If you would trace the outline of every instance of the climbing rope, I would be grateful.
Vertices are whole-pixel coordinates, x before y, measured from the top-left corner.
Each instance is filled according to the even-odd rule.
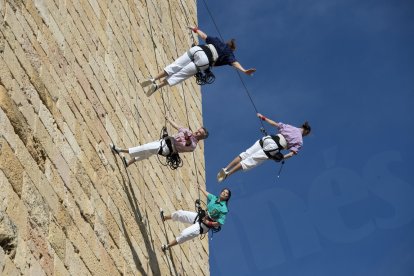
[[[205,205],[207,204],[203,201],[199,199],[198,198],[195,202],[195,209],[197,213],[197,215],[194,221],[194,223],[197,222],[200,224],[200,241],[201,240],[205,238],[205,235],[207,235],[209,231],[213,234],[218,232],[221,230],[221,226],[215,227],[207,227],[209,228],[207,232],[201,232],[202,231],[201,224],[204,217],[208,215],[208,212],[201,207],[201,203],[203,203],[203,205]]]
[[[200,200],[200,184],[198,180],[198,174],[196,161],[195,152],[193,151],[192,153],[195,171],[196,179],[198,190],[198,200]],[[188,17],[188,14],[182,2],[182,0],[180,0],[181,7],[184,12],[185,18],[185,19],[187,26],[194,25],[196,24],[190,24],[190,21]],[[183,93],[183,99],[185,106],[187,122],[188,127],[190,128],[190,123],[188,114],[188,110],[186,98],[185,93]],[[191,29],[188,29],[188,32],[190,39],[193,43],[194,46],[196,44],[196,42]],[[183,84],[182,82],[181,87],[184,90]],[[176,49],[178,48],[176,47],[175,47]]]
[[[241,82],[248,97],[254,109],[256,114],[259,113],[247,86],[244,81],[239,71],[235,70],[239,78],[240,82]],[[214,26],[222,41],[224,41],[224,40],[219,29],[217,24],[205,0],[202,0],[203,3],[212,21]],[[262,120],[258,118],[260,125],[261,125],[260,130],[263,134],[263,135],[267,136],[268,134]],[[281,174],[283,166],[284,166],[286,160],[282,160],[281,165],[279,169],[277,177],[279,178]]]
[[[195,169],[196,181],[198,189],[198,200],[200,200],[200,184],[198,180],[198,173],[196,161],[195,153],[194,151],[192,152],[194,164]],[[183,98],[185,106],[187,120],[187,124],[190,128],[190,123],[189,118],[187,104],[185,93],[183,93]]]
[[[185,16],[185,20],[187,25],[187,27],[196,25],[195,23],[191,24],[190,23],[189,17],[187,11],[184,7],[182,0],[180,0],[181,7],[184,12]],[[194,46],[198,44],[191,29],[188,28],[188,34],[192,42],[192,46]]]
[[[240,80],[249,99],[257,115],[258,111],[258,110],[253,100],[248,88],[243,79],[239,71],[237,70],[235,70]],[[217,24],[205,0],[202,1],[212,21],[214,26],[222,41],[224,41],[224,40],[219,29]],[[261,125],[260,130],[264,135],[267,135],[267,132],[262,121],[258,118],[260,125]]]
[[[166,156],[166,161],[162,162],[158,153],[157,158],[161,165],[166,166],[173,170],[183,166],[183,162],[178,153],[172,151],[172,145],[168,145],[170,153]],[[160,148],[162,148],[162,142],[171,143],[168,139],[168,134],[166,124],[167,126],[167,113],[171,113],[169,111],[168,105],[166,101],[161,87],[160,92],[163,104],[164,114],[164,126],[161,131],[160,138],[161,139],[160,144]],[[159,64],[157,59],[157,55],[155,49],[157,47],[155,43],[152,31],[152,26],[151,19],[148,15],[148,19],[150,27],[150,33],[153,44],[154,53],[156,64],[156,68],[159,68]],[[147,1],[146,0],[147,8],[147,14],[149,14]],[[167,95],[167,99],[169,103],[169,98]],[[164,34],[163,36],[162,35],[164,41]]]
[[[172,143],[173,143],[172,139],[174,139],[173,137],[169,137],[167,130],[168,129],[164,126],[161,131],[160,138],[160,151],[157,155],[157,157],[161,165],[166,166],[173,170],[183,166],[183,162],[178,153],[174,152]],[[166,143],[169,150],[169,154],[166,156],[162,156],[166,157],[166,163],[162,162],[159,156],[160,155],[162,155],[163,143],[163,142]]]

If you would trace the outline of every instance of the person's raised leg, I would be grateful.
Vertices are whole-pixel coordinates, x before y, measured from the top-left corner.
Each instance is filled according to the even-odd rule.
[[[197,66],[192,62],[189,63],[183,67],[178,71],[172,74],[168,74],[170,75],[165,79],[168,83],[171,87],[172,86],[176,85],[189,78],[194,76],[197,72]]]
[[[238,156],[234,158],[225,168],[226,171],[228,172],[235,166],[240,163],[241,159],[242,160],[240,156]]]
[[[140,161],[148,158],[153,155],[156,155],[158,152],[161,144],[160,141],[154,141],[149,143],[131,148],[128,149],[127,152],[132,158],[128,160],[125,156],[123,159],[125,166],[128,166],[138,161]]]
[[[164,252],[169,249],[169,248],[178,244],[177,240],[175,239],[168,244],[167,245],[163,244],[161,248],[163,252]]]
[[[164,70],[158,74],[154,79],[154,81],[158,80],[162,78],[166,78],[164,77],[168,76],[167,72],[165,72]]]
[[[154,82],[149,86],[145,92],[148,98],[150,96],[158,90],[159,90],[168,84],[167,79],[163,79],[159,84],[157,84]]]
[[[114,143],[110,143],[109,145],[112,151],[118,154],[122,152],[123,153],[128,153],[128,149],[123,149],[119,147],[117,147]]]
[[[217,177],[217,179],[219,183],[226,179],[229,175],[236,171],[240,169],[241,168],[237,168],[237,170],[233,170],[234,167],[240,166],[240,161],[242,160],[240,156],[238,156],[232,160],[226,167],[221,169],[218,174]]]
[[[161,217],[163,221],[171,220],[171,215],[169,215],[165,214],[161,209]]]
[[[239,162],[228,171],[227,172],[227,177],[228,177],[234,173],[242,169],[242,166],[240,162]]]

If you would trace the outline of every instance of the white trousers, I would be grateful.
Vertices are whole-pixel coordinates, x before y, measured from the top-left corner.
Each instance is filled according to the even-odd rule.
[[[269,159],[263,150],[259,142],[261,140],[257,140],[253,145],[244,152],[243,152],[238,156],[242,159],[240,163],[244,171],[251,169],[259,165],[263,162]],[[274,140],[270,139],[266,139],[264,143],[264,146],[266,150],[270,150],[277,149],[278,147]]]
[[[166,79],[169,85],[172,86],[178,84],[183,81],[193,76],[197,73],[197,65],[200,70],[206,70],[209,66],[209,62],[208,58],[200,46],[195,46],[189,49],[190,54],[194,56],[194,62],[192,62],[187,52],[177,59],[171,64],[165,67],[164,70],[168,75]]]
[[[180,244],[192,239],[200,235],[200,225],[197,221],[194,224],[194,221],[197,215],[197,213],[195,212],[179,210],[173,213],[172,213],[171,217],[173,221],[177,221],[188,224],[192,224],[192,225],[183,230],[176,238],[177,243]],[[203,233],[208,233],[206,232],[210,229],[208,227],[201,223],[201,227],[203,228]]]
[[[129,153],[136,161],[140,161],[148,158],[153,155],[157,154],[161,146],[162,146],[163,150],[162,152],[165,156],[169,154],[169,150],[168,147],[163,139],[160,140],[152,142],[142,145],[131,148],[128,149]]]

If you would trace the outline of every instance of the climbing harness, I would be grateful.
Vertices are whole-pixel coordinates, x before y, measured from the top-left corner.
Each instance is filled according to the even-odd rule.
[[[281,150],[285,148],[280,144],[280,134],[278,135],[270,135],[272,136],[267,135],[266,130],[262,131],[267,136],[259,140],[259,143],[262,148],[264,152],[268,158],[277,162],[281,162],[281,164],[278,173],[277,178],[280,178],[281,173],[283,167],[285,163],[284,156],[281,152]],[[277,149],[271,150],[266,150],[263,148],[264,140],[267,140],[265,139],[270,139],[274,140],[278,147]]]
[[[166,162],[164,163],[158,158],[160,162],[162,165],[170,167],[170,169],[174,170],[178,168],[183,166],[183,162],[175,148],[174,143],[174,137],[169,136],[166,128],[165,125],[162,129],[161,134],[160,147],[158,152],[158,156],[159,155],[166,157]],[[166,144],[168,149],[168,153],[166,154],[163,149],[163,143],[165,143]]]
[[[278,135],[270,135],[272,136],[267,136],[259,140],[259,143],[267,157],[277,162],[279,162],[283,160],[284,156],[280,151],[284,148],[281,144],[280,141],[281,137]],[[265,150],[263,144],[264,146],[264,141],[268,139],[271,139],[276,143],[278,148],[277,149],[269,150]]]
[[[256,113],[258,113],[258,110],[246,85],[239,71],[237,70],[235,70],[239,78],[252,105]],[[202,1],[206,9],[206,10],[210,17],[221,40],[224,41],[224,40],[219,29],[217,24],[207,4],[205,0]],[[266,133],[266,131],[263,123],[259,118],[259,122],[261,125],[261,129],[260,127],[261,132]]]
[[[286,161],[282,160],[281,165],[278,172],[277,178],[280,178],[281,173],[283,166],[285,163],[285,162]]]
[[[178,168],[183,166],[183,162],[179,155],[176,151],[174,146],[173,137],[169,136],[167,130],[165,126],[167,122],[165,122],[164,126],[161,131],[161,137],[160,146],[157,157],[159,161],[162,165],[170,167],[170,169],[174,170]],[[157,58],[157,55],[155,50],[156,46],[155,42],[153,38],[152,27],[150,29],[150,36],[152,40],[156,64],[158,69],[159,66]],[[164,98],[164,93],[161,93],[164,110],[164,117],[167,113],[167,106],[166,102]],[[163,141],[167,145],[168,149],[168,154],[163,154]],[[166,157],[166,162],[164,163],[160,160],[159,155]],[[149,23],[151,26],[151,20],[148,16]],[[148,13],[148,3],[146,3],[147,9]]]
[[[209,46],[205,45],[199,45],[197,46],[201,48],[201,50],[196,50],[192,55],[189,50],[187,53],[193,63],[196,65],[197,69],[197,73],[194,75],[196,79],[196,83],[199,85],[212,84],[215,80],[215,76],[211,70],[212,66],[213,66],[214,62],[213,54]],[[195,64],[194,60],[194,56],[197,52],[201,52],[202,50],[206,55],[210,63],[199,66]],[[210,67],[206,68],[208,69],[202,70],[200,68],[208,65]]]
[[[198,67],[198,72],[194,75],[196,79],[196,83],[201,86],[202,85],[208,84],[212,84],[215,80],[215,76],[209,68],[203,71],[201,71]]]
[[[253,107],[256,113],[258,113],[258,110],[248,89],[239,71],[235,70],[238,76]],[[207,12],[209,15],[214,25],[217,32],[222,40],[223,40],[223,38],[221,34],[217,24],[206,2],[206,0],[202,0]],[[259,118],[258,118],[261,125],[260,130],[265,136],[268,136],[267,132],[264,126],[263,121]],[[279,179],[285,160],[282,159],[277,162],[281,161],[281,165],[277,176]],[[280,160],[280,155],[279,158]]]
[[[204,218],[207,217],[207,220],[211,221],[215,221],[209,217],[207,211],[201,208],[201,200],[199,199],[198,198],[195,202],[195,207],[197,212],[197,216],[195,218],[193,223],[194,223],[198,222],[200,227],[200,235],[207,234],[210,230],[213,233],[211,234],[219,232],[221,230],[221,226],[216,227],[212,227],[205,224],[203,221]],[[206,233],[203,233],[204,231],[202,226],[200,225],[202,224],[204,225],[209,229]],[[199,238],[201,239],[205,238],[203,236]]]

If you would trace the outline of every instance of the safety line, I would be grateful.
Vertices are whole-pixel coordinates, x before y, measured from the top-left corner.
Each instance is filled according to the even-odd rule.
[[[156,63],[156,67],[158,71],[159,66],[157,58],[156,50],[155,49],[157,48],[154,38],[152,30],[152,26],[151,19],[149,15],[148,2],[149,1],[145,0],[146,4],[148,18],[150,30],[150,34],[153,45],[154,55]],[[164,93],[162,93],[162,89],[163,89],[162,87],[159,91],[161,95],[163,103],[164,111],[164,126],[168,125],[167,124],[167,118],[166,120],[167,112],[167,108],[169,113],[169,110],[166,105],[164,97]],[[164,37],[163,38],[164,40]]]
[[[198,180],[198,173],[196,161],[195,151],[192,152],[193,158],[195,171],[196,179],[198,190],[198,199],[200,199],[200,184]],[[187,103],[185,93],[183,93],[183,97],[185,106],[187,120],[187,124],[190,129],[190,123],[188,113]],[[185,18],[187,24],[186,28],[189,27],[190,24],[187,12],[183,5],[182,0],[180,0],[180,3],[182,8],[184,12]],[[189,35],[190,37],[194,44],[195,42],[195,40],[191,32],[191,30],[189,30]],[[182,82],[181,87],[183,90],[184,92],[184,85]]]
[[[240,73],[236,68],[235,70],[241,82],[250,101],[251,102],[256,113],[258,113],[258,110],[247,87]],[[223,42],[224,40],[219,29],[217,24],[205,0],[203,0],[204,5],[214,25],[216,30],[220,37]],[[262,132],[267,135],[267,133],[263,123],[261,119],[260,121],[260,118],[257,119],[259,120],[261,127],[261,132]]]

